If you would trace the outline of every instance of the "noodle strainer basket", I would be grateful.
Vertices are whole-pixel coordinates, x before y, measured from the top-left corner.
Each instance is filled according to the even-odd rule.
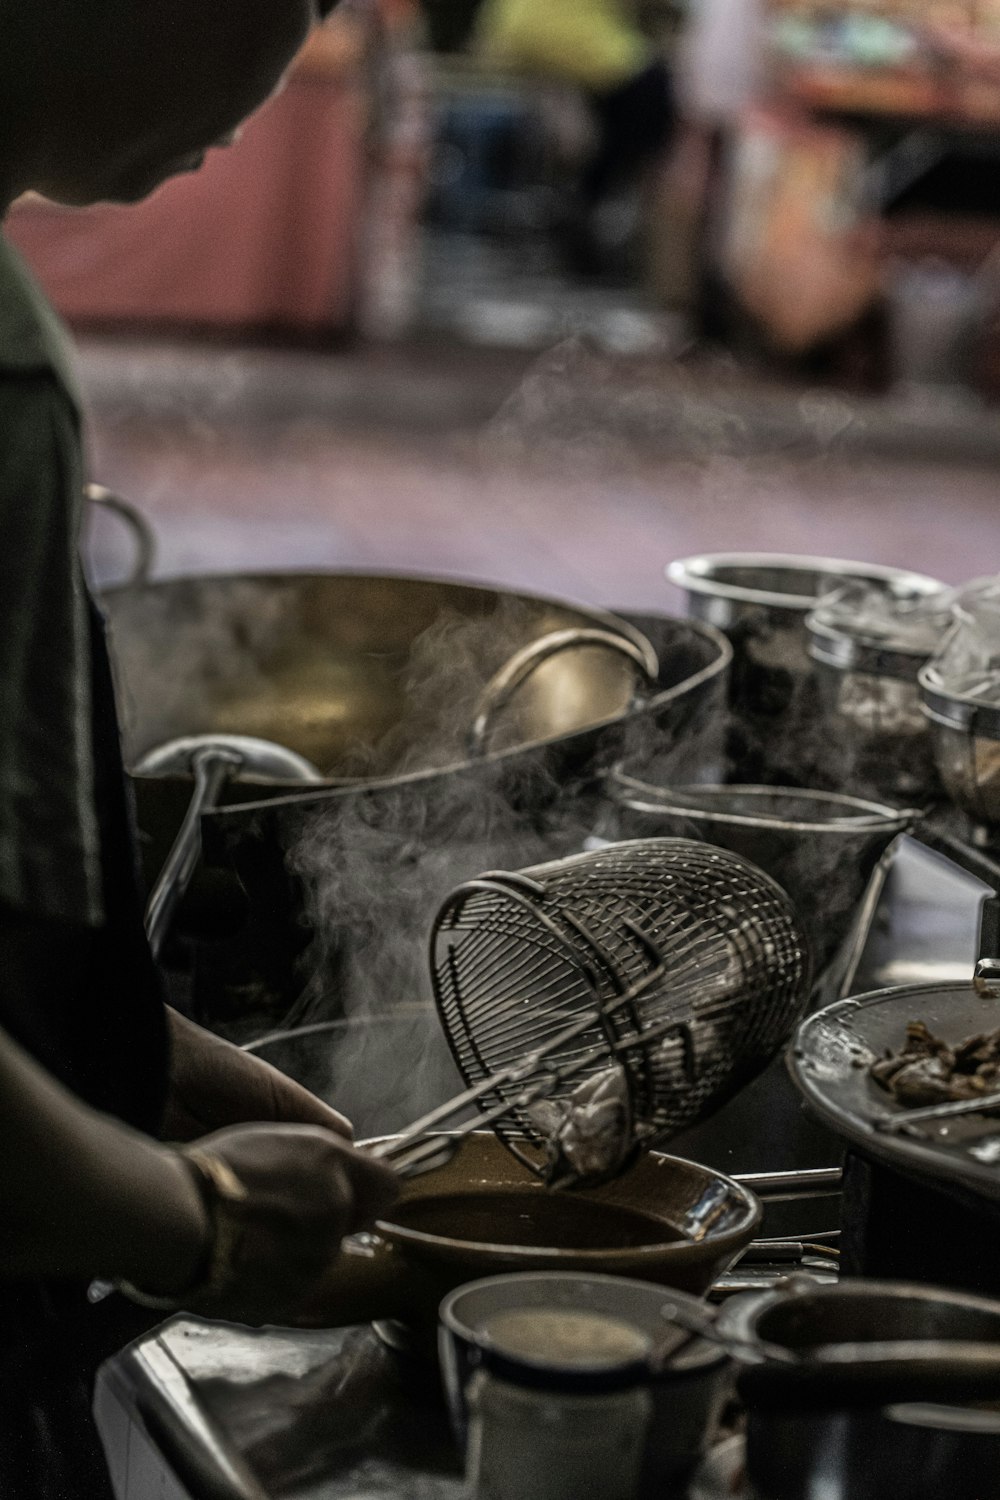
[[[431,964],[436,1003],[454,1058],[470,1089],[386,1145],[385,1154],[407,1172],[442,1148],[421,1134],[474,1103],[482,1113],[459,1130],[489,1122],[513,1153],[549,1182],[567,1174],[587,1178],[588,1130],[608,1123],[620,1104],[617,1126],[630,1148],[654,1144],[715,1110],[766,1066],[803,1012],[809,991],[809,951],[788,897],[777,883],[740,855],[682,838],[627,841],[513,873],[492,872],[458,886],[444,901],[431,932]],[[574,1135],[580,1152],[561,1149]]]

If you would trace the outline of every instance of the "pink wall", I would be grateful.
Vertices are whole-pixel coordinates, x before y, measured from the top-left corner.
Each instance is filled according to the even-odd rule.
[[[135,206],[100,205],[86,210],[61,209],[36,198],[22,199],[8,219],[8,231],[63,316],[75,323],[101,321],[218,326],[271,325],[312,332],[347,328],[352,314],[364,184],[365,99],[359,83],[300,73],[250,121],[236,147],[211,152],[201,172],[172,180],[149,199]]]

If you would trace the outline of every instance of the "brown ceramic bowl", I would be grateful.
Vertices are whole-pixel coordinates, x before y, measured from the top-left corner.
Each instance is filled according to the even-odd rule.
[[[446,1293],[472,1280],[510,1271],[584,1271],[635,1278],[701,1294],[734,1262],[758,1229],[762,1207],[750,1191],[708,1167],[658,1153],[647,1153],[618,1178],[595,1189],[551,1192],[488,1131],[465,1137],[446,1166],[406,1182],[398,1203],[372,1233],[348,1240],[310,1308],[308,1321],[323,1327],[370,1321],[401,1323],[423,1342],[434,1340],[439,1302]]]

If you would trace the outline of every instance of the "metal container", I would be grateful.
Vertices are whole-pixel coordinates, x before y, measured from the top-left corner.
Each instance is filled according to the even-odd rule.
[[[605,781],[610,810],[603,827],[608,836],[621,838],[659,836],[697,838],[743,855],[772,876],[788,892],[813,953],[814,979],[811,1004],[820,1005],[850,989],[884,882],[886,851],[910,823],[907,812],[845,796],[797,788],[661,785],[654,778],[656,769],[617,767]],[[825,1167],[839,1160],[840,1144],[832,1132],[808,1117],[780,1057],[709,1119],[679,1134],[677,1150],[731,1172]]]
[[[819,557],[776,554],[735,553],[701,555],[671,562],[666,571],[668,580],[687,593],[687,613],[724,631],[734,646],[734,661],[730,679],[731,730],[729,740],[732,780],[800,785],[830,785],[825,768],[827,755],[822,733],[817,733],[818,704],[805,620],[821,598],[836,592],[838,580],[857,579],[879,582],[900,599],[918,598],[943,587],[938,581],[912,572],[874,564]]]
[[[424,941],[437,905],[454,885],[488,868],[515,868],[579,850],[596,819],[602,769],[632,747],[653,746],[670,755],[682,776],[718,759],[730,647],[724,636],[701,623],[651,616],[628,617],[653,645],[661,663],[658,688],[617,719],[552,740],[481,756],[450,767],[320,787],[311,795],[278,795],[275,788],[259,788],[259,801],[222,806],[202,819],[206,861],[216,882],[238,874],[246,916],[225,947],[208,944],[211,922],[200,920],[193,1003],[204,1023],[226,1028],[248,1017],[241,1041],[294,1021],[336,1019],[375,994],[385,1004],[429,996]],[[190,782],[135,778],[140,826],[147,837],[148,868],[154,878],[188,800]],[[190,929],[201,912],[192,901],[183,919]]]
[[[101,598],[110,624],[127,765],[154,745],[183,734],[256,733],[296,751],[317,765],[326,778],[320,796],[351,797],[368,787],[420,786],[464,767],[508,766],[510,783],[517,780],[520,765],[546,766],[533,784],[540,796],[548,777],[586,776],[606,746],[609,759],[629,742],[698,743],[719,734],[732,647],[711,627],[661,616],[640,617],[649,628],[597,610],[471,585],[401,576],[330,573],[181,578],[108,590]],[[190,777],[133,776],[149,882],[162,866],[191,796]],[[296,795],[287,785],[234,778],[219,796],[226,806]],[[659,659],[655,681],[642,683],[635,652]]]
[[[919,672],[918,683],[923,711],[931,725],[935,762],[940,779],[949,798],[976,823],[991,826],[1000,824],[1000,705],[949,690],[942,682],[936,668],[930,663]]]
[[[391,575],[276,573],[178,578],[109,590],[101,598],[109,620],[123,725],[126,762],[132,764],[155,745],[182,736],[221,732],[253,735],[278,742],[314,763],[329,782],[413,773],[463,762],[482,750],[511,748],[555,738],[616,719],[628,709],[637,692],[636,653],[649,653],[640,633],[604,611],[462,583]],[[482,691],[527,648],[533,649],[511,689],[509,678],[498,683],[496,702],[481,703]],[[477,718],[494,711],[480,731],[481,747],[470,741]]]
[[[786,1289],[730,1299],[717,1319],[720,1332],[750,1344],[760,1341],[810,1358],[808,1370],[763,1359],[747,1366],[739,1388],[747,1410],[747,1471],[754,1493],[772,1500],[891,1500],[991,1500],[1000,1495],[1000,1361],[992,1378],[962,1382],[946,1369],[946,1341],[995,1346],[1000,1342],[1000,1302],[934,1287],[887,1281],[848,1280],[824,1287],[797,1278]],[[867,1366],[878,1354],[870,1345],[893,1343],[897,1362],[887,1361],[878,1369]],[[824,1346],[850,1346],[824,1358]],[[914,1368],[913,1357],[926,1358]]]
[[[918,676],[938,644],[931,638],[922,646],[910,646],[852,630],[845,622],[825,618],[821,610],[807,615],[806,626],[819,696],[828,733],[826,773],[841,786],[864,793],[926,802],[940,792],[929,722],[922,710]]]
[[[652,1352],[664,1342],[666,1297],[662,1288],[650,1282],[575,1272],[543,1272],[501,1276],[470,1283],[445,1297],[440,1310],[439,1351],[450,1415],[458,1441],[464,1444],[468,1418],[467,1393],[486,1347],[482,1327],[492,1315],[507,1309],[598,1313],[622,1319],[648,1337]],[[661,1500],[665,1485],[676,1480],[697,1461],[710,1437],[727,1393],[729,1361],[725,1351],[703,1339],[687,1341],[676,1359],[650,1360],[647,1381],[652,1398],[653,1418],[647,1439],[640,1494],[653,1500]],[[672,1291],[668,1301],[697,1315],[705,1305],[684,1292]]]
[[[913,812],[841,794],[795,787],[727,785],[665,785],[656,778],[656,768],[618,766],[608,775],[606,786],[613,810],[612,836],[619,838],[656,837],[697,838],[740,854],[764,870],[788,892],[811,946],[816,978],[828,979],[827,969],[846,942],[858,945],[868,933],[854,931],[864,913],[866,891],[889,845],[913,823]]]

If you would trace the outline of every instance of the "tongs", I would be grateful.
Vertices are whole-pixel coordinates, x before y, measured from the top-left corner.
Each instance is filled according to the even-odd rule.
[[[882,1133],[893,1134],[907,1133],[910,1127],[936,1122],[978,1113],[986,1114],[1000,1110],[1000,1091],[976,1097],[943,1102],[933,1105],[910,1109],[897,1114],[879,1116],[873,1122],[874,1128]]]
[[[512,1114],[550,1096],[557,1087],[594,1066],[594,1054],[589,1052],[573,1062],[547,1069],[543,1067],[544,1058],[593,1027],[597,1017],[588,1012],[523,1060],[484,1079],[413,1122],[400,1133],[371,1147],[369,1153],[389,1163],[403,1180],[444,1166],[454,1155],[463,1139],[473,1132],[493,1126]],[[449,1127],[448,1123],[498,1089],[524,1082],[516,1094]],[[628,1160],[640,1146],[640,1134],[630,1125],[632,1140]],[[606,1179],[604,1174],[587,1178],[588,1185],[594,1186]],[[550,1187],[568,1185],[569,1178],[549,1182]],[[610,1176],[617,1174],[625,1163],[619,1160]],[[627,1042],[615,1050],[628,1050]]]

